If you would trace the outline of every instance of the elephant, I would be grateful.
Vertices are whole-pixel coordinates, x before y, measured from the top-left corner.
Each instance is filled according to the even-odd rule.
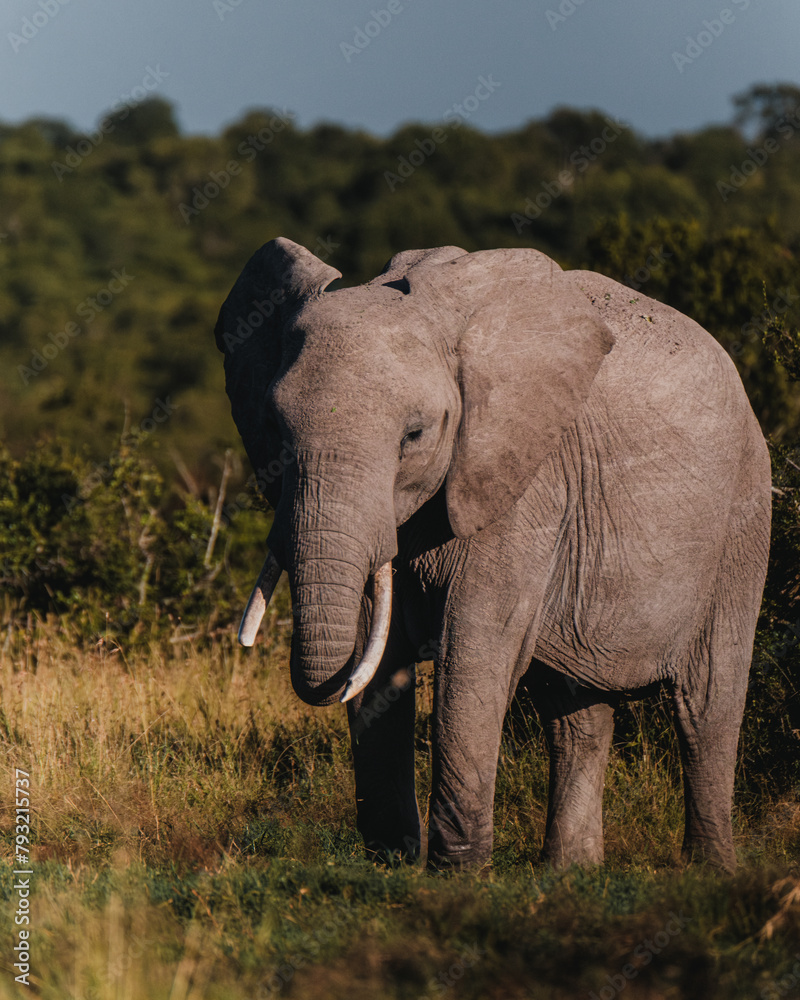
[[[427,864],[431,869],[485,868],[491,863],[494,793],[504,719],[521,681],[530,688],[545,731],[551,772],[543,857],[555,866],[603,863],[602,796],[616,704],[660,687],[672,698],[683,772],[685,808],[684,855],[730,871],[736,865],[731,819],[736,753],[769,548],[771,484],[768,450],[734,365],[717,341],[688,317],[597,272],[566,270],[534,248],[467,251],[451,246],[401,252],[364,285],[327,289],[342,274],[293,241],[277,237],[252,255],[221,308],[215,330],[233,416],[262,491],[274,510],[266,560],[243,618],[239,639],[250,646],[280,573],[287,571],[293,610],[290,671],[294,692],[309,705],[347,702],[356,790],[357,823],[369,858],[415,860],[426,855],[414,775],[415,663],[433,659],[432,784],[428,813]]]

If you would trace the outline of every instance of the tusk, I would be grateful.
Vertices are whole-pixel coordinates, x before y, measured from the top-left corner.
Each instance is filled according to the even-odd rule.
[[[280,577],[282,571],[273,554],[269,553],[266,558],[243,615],[238,634],[238,641],[242,646],[249,647],[253,645],[267,606]]]
[[[372,625],[367,645],[361,661],[351,675],[340,698],[341,703],[346,702],[364,689],[374,676],[383,655],[388,637],[391,618],[392,584],[392,573],[391,562],[386,562],[374,575],[374,591]]]

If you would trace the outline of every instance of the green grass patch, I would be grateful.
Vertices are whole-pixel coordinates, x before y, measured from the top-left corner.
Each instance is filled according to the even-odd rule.
[[[667,711],[660,703],[622,708],[607,777],[604,810],[608,862],[600,868],[554,872],[539,860],[546,811],[547,761],[541,730],[533,717],[504,737],[497,785],[493,866],[487,876],[427,874],[421,865],[379,869],[364,860],[354,824],[353,782],[344,714],[338,706],[316,711],[299,704],[289,688],[285,644],[277,641],[245,654],[227,637],[197,649],[188,643],[152,652],[75,648],[56,626],[38,626],[34,637],[13,637],[0,652],[0,770],[11,791],[14,766],[30,771],[34,819],[31,918],[32,988],[14,983],[11,944],[16,941],[12,811],[6,806],[0,826],[0,939],[4,940],[0,997],[185,999],[283,996],[295,998],[591,998],[688,998],[789,997],[800,936],[800,809],[792,797],[745,796],[737,811],[737,844],[743,868],[733,877],[681,865],[682,805],[679,768]],[[423,811],[430,778],[430,677],[423,669],[418,690],[418,778]]]

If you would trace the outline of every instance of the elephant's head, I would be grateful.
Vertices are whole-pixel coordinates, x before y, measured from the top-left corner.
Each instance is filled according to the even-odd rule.
[[[292,682],[301,698],[316,705],[333,701],[350,676],[363,595],[376,573],[385,588],[391,562],[397,551],[397,528],[444,486],[450,525],[456,537],[470,536],[503,516],[519,498],[566,427],[573,421],[613,340],[590,303],[553,261],[533,250],[495,250],[469,254],[455,247],[405,252],[393,257],[380,276],[362,286],[326,292],[325,288],[339,273],[290,240],[278,239],[266,244],[250,259],[222,308],[215,333],[223,353],[232,412],[260,485],[276,512],[268,543],[274,558],[274,580],[281,567],[289,573],[295,621],[291,660]],[[356,687],[364,686],[381,656],[374,647]]]

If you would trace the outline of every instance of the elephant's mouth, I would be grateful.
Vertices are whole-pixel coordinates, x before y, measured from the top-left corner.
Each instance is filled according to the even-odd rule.
[[[391,563],[387,562],[376,571],[373,578],[374,592],[372,622],[368,641],[360,662],[355,666],[340,697],[341,702],[346,702],[363,690],[373,678],[382,658],[388,637],[391,619],[392,575]],[[242,646],[249,647],[253,644],[265,612],[282,572],[274,556],[268,553],[243,615],[238,634],[238,640]]]

